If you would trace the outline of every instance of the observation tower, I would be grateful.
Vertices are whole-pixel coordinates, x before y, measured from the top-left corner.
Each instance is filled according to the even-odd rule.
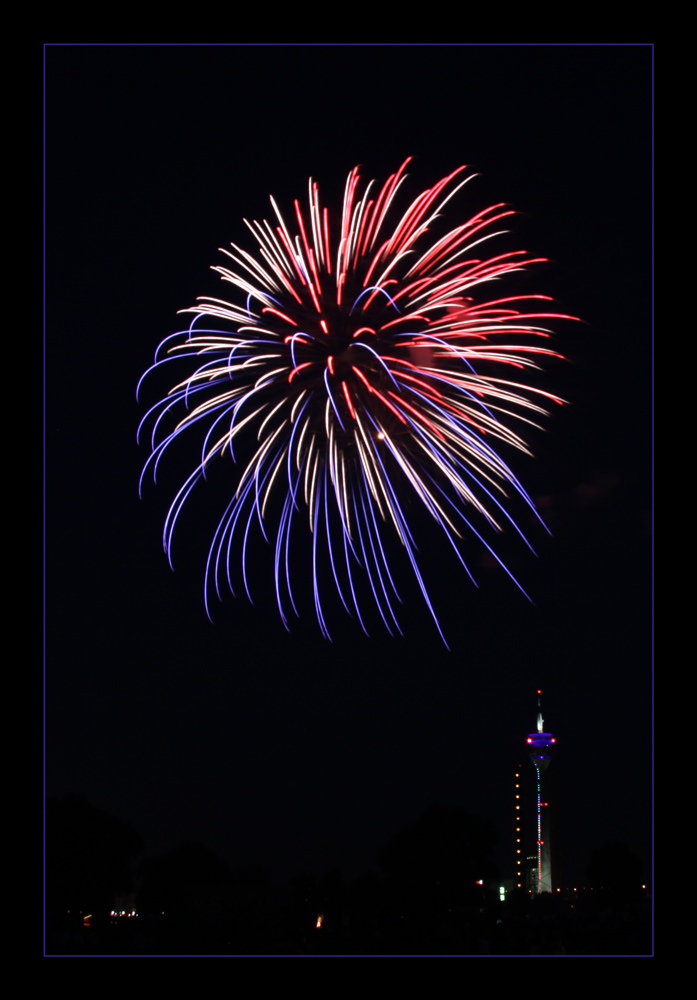
[[[537,690],[538,700],[537,731],[527,737],[530,759],[536,773],[537,797],[537,864],[533,891],[535,895],[540,893],[553,891],[553,877],[550,804],[551,797],[550,778],[548,771],[551,760],[551,748],[556,741],[552,734],[544,731],[544,724],[541,709],[541,691]]]

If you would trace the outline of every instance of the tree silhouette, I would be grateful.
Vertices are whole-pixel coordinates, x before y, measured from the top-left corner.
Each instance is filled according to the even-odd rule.
[[[61,799],[48,799],[46,809],[46,898],[48,911],[79,911],[105,914],[112,908],[116,894],[129,890],[132,885],[131,863],[143,849],[144,845],[139,835],[126,824],[93,805],[83,796],[67,796]]]
[[[383,874],[383,926],[398,929],[401,940],[411,948],[431,947],[436,940],[451,940],[459,936],[466,921],[484,905],[486,884],[497,878],[498,872],[491,856],[497,838],[489,825],[461,809],[436,805],[423,815],[416,824],[399,832],[378,855],[378,862]]]

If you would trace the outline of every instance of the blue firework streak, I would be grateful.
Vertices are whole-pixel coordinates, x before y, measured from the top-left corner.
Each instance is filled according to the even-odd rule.
[[[156,473],[161,456],[180,436],[198,430],[202,440],[200,460],[175,497],[165,521],[163,545],[171,563],[173,533],[184,504],[214,459],[227,454],[234,464],[234,492],[214,534],[206,565],[205,602],[210,617],[210,598],[233,586],[231,563],[240,557],[245,591],[251,601],[247,570],[251,531],[256,525],[273,548],[276,599],[284,625],[298,611],[291,568],[291,540],[298,519],[310,522],[313,601],[322,633],[329,638],[322,596],[330,586],[367,632],[362,604],[373,602],[390,634],[401,631],[396,616],[398,592],[387,554],[388,535],[397,536],[440,633],[440,627],[419,567],[417,547],[407,512],[416,506],[427,511],[469,574],[461,549],[463,537],[474,533],[507,571],[481,534],[482,527],[520,531],[503,504],[516,493],[532,511],[533,503],[497,450],[501,445],[528,452],[518,428],[539,423],[548,401],[562,400],[523,381],[545,355],[559,356],[546,345],[549,319],[572,318],[548,311],[546,295],[488,297],[493,282],[539,261],[522,250],[487,256],[486,246],[512,211],[502,204],[492,205],[441,236],[432,236],[446,204],[474,176],[461,167],[418,196],[395,223],[390,221],[409,159],[378,189],[372,181],[358,198],[358,167],[348,175],[338,230],[321,207],[317,185],[310,179],[307,215],[296,200],[294,226],[288,225],[272,197],[277,224],[244,220],[258,243],[256,257],[233,244],[224,252],[232,264],[213,268],[238,291],[238,302],[200,298],[188,329],[164,340],[150,371],[179,358],[191,372],[145,415],[141,427],[152,424],[152,452],[142,473]]]

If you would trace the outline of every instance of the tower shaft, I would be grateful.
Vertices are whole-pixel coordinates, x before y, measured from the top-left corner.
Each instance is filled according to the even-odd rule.
[[[538,690],[538,706],[537,731],[527,736],[527,742],[530,749],[530,759],[535,769],[537,806],[536,815],[537,829],[535,894],[553,891],[552,840],[551,836],[550,807],[551,795],[549,769],[551,761],[551,749],[556,740],[552,734],[544,731],[544,723],[541,711],[540,696],[542,692]]]

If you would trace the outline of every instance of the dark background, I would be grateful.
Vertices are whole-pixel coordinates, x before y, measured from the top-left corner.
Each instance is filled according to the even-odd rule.
[[[535,689],[542,687],[545,721],[555,734],[566,883],[582,880],[592,850],[613,839],[626,843],[649,867],[651,836],[651,56],[648,46],[233,46],[49,46],[46,51],[47,275],[46,395],[47,495],[47,783],[50,796],[79,792],[139,830],[151,852],[198,839],[234,866],[259,862],[281,880],[302,868],[319,874],[338,864],[348,878],[370,866],[385,841],[436,802],[462,807],[497,824],[503,875],[512,874],[512,777],[536,718]],[[481,173],[448,208],[453,226],[493,202],[506,201],[519,210],[509,245],[553,260],[539,269],[532,290],[554,295],[560,310],[582,317],[584,324],[559,324],[558,347],[570,363],[549,365],[547,388],[570,401],[532,441],[536,459],[508,455],[553,533],[533,532],[538,559],[506,539],[500,548],[535,601],[530,604],[472,543],[469,552],[481,589],[432,552],[426,555],[429,583],[451,650],[446,652],[418,595],[402,615],[405,638],[365,637],[353,621],[335,618],[329,644],[309,614],[287,634],[263,586],[257,607],[229,596],[208,622],[201,601],[204,560],[221,510],[203,494],[182,517],[172,574],[161,548],[162,522],[175,491],[192,469],[174,450],[161,483],[138,498],[138,478],[148,451],[134,440],[139,419],[158,398],[155,387],[136,404],[135,387],[161,339],[182,327],[176,313],[200,296],[229,294],[210,269],[230,240],[254,250],[241,218],[270,218],[269,193],[289,212],[295,197],[305,204],[308,175],[318,181],[325,203],[339,207],[346,175],[354,165],[379,182],[412,154],[406,200],[465,162]]]

